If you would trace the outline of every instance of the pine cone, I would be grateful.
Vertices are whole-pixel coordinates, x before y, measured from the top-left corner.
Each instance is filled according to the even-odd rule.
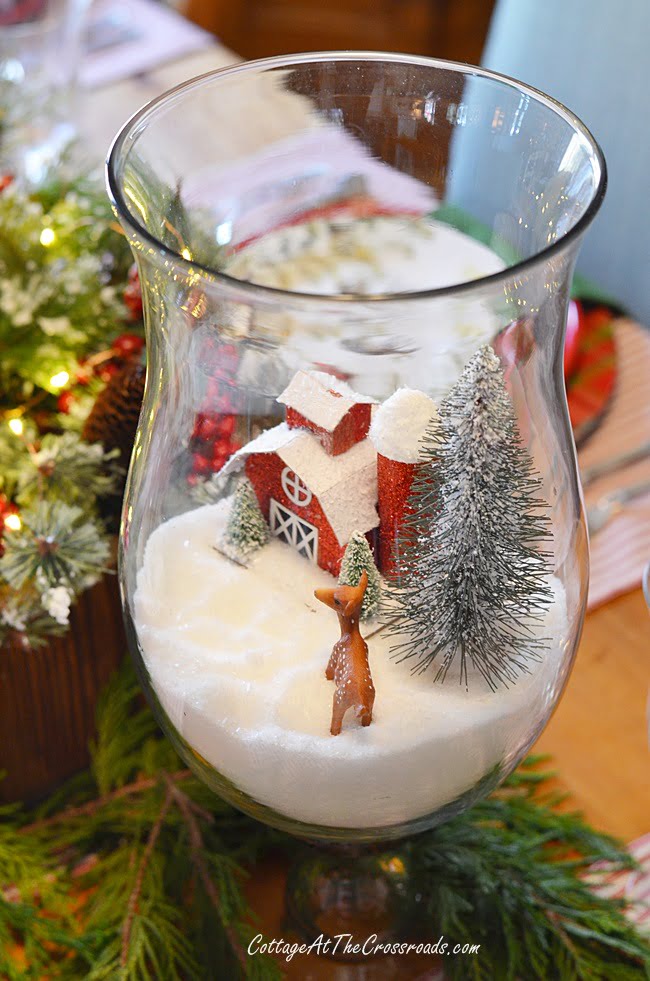
[[[82,435],[87,442],[101,442],[106,450],[119,449],[119,463],[124,469],[125,478],[133,446],[143,395],[146,370],[144,365],[138,360],[130,360],[112,377],[98,397],[86,421]],[[104,500],[102,507],[105,517],[118,518],[124,487],[124,481],[115,495]]]
[[[144,391],[145,367],[140,361],[128,361],[110,380],[97,398],[83,429],[83,438],[89,442],[101,442],[106,450],[117,448],[120,453],[120,464],[126,468],[130,459]]]

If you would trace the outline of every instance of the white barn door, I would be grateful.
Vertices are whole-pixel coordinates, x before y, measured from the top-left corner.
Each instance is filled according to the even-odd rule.
[[[272,534],[282,541],[290,545],[311,562],[317,563],[318,547],[318,529],[314,526],[297,515],[271,497],[270,501],[269,524]]]

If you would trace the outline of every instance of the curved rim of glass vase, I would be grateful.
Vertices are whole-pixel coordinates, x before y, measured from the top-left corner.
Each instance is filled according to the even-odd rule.
[[[604,155],[596,139],[584,123],[563,104],[537,89],[509,76],[473,65],[423,56],[360,50],[356,51],[327,51],[277,56],[244,62],[196,76],[166,91],[133,114],[113,140],[106,161],[106,184],[109,197],[120,219],[133,228],[138,238],[182,270],[203,273],[213,281],[254,299],[278,301],[290,299],[293,303],[323,308],[323,304],[359,305],[396,304],[418,300],[428,300],[474,291],[528,271],[547,261],[581,236],[599,211],[607,186],[607,169]],[[448,71],[498,82],[531,97],[559,116],[584,138],[591,148],[597,181],[591,201],[578,221],[554,242],[530,256],[495,273],[472,280],[421,291],[363,294],[341,293],[321,294],[288,290],[255,283],[231,276],[222,271],[185,257],[162,243],[144,227],[130,210],[123,195],[118,174],[118,166],[127,145],[158,112],[190,92],[216,80],[226,80],[236,75],[322,63],[328,61],[353,61],[415,65]]]

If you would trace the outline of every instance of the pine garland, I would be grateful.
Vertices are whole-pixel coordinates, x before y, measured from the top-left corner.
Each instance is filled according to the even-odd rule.
[[[29,817],[16,808],[5,808],[0,833],[0,977],[41,978],[46,971],[50,978],[108,980],[237,978],[249,939],[257,931],[245,922],[248,911],[242,895],[242,863],[254,861],[264,837],[267,846],[274,836],[216,799],[180,762],[166,740],[161,739],[150,711],[141,705],[138,685],[128,664],[108,689],[98,708],[98,733],[91,768]],[[275,966],[256,958],[247,963],[247,977],[277,977]],[[26,964],[15,958],[16,938],[24,948]]]
[[[33,814],[11,805],[0,810],[0,976],[9,979],[89,979],[93,981],[160,981],[166,979],[280,978],[279,966],[269,958],[246,956],[248,940],[258,932],[241,890],[245,869],[271,849],[295,853],[295,840],[254,822],[218,799],[182,764],[142,703],[130,663],[126,663],[101,699],[91,770],[74,779]],[[445,959],[446,974],[453,981],[506,981],[524,978],[528,981],[641,981],[650,969],[650,946],[625,917],[625,902],[594,895],[585,876],[594,862],[605,862],[611,871],[634,869],[634,860],[612,839],[591,829],[578,816],[556,810],[560,797],[543,791],[550,774],[539,771],[539,759],[531,758],[497,793],[449,823],[414,838],[408,847],[420,902],[415,931],[423,938],[460,937],[482,944],[478,957]]]
[[[0,175],[0,512],[0,649],[6,641],[22,644],[26,651],[65,631],[72,602],[80,592],[96,582],[108,564],[110,541],[100,513],[99,500],[115,495],[123,472],[114,453],[107,453],[99,443],[82,442],[78,433],[106,377],[118,367],[125,344],[143,344],[137,334],[123,334],[127,320],[131,330],[140,330],[122,299],[131,260],[128,244],[116,226],[101,182],[86,176],[68,177],[62,169],[38,189],[29,189],[7,175]]]
[[[98,502],[101,496],[112,493],[121,476],[113,453],[105,453],[101,445],[84,443],[75,433],[50,434],[40,439],[33,427],[28,424],[21,434],[15,434],[7,427],[0,429],[0,455],[6,463],[0,474],[0,523],[6,526],[0,538],[0,645],[11,636],[19,637],[25,645],[38,646],[48,636],[62,633],[68,622],[70,606],[76,596],[97,581],[109,565],[110,539],[98,515]]]
[[[128,245],[115,227],[109,205],[100,183],[82,177],[73,183],[46,187],[30,193],[14,182],[0,193],[0,408],[11,410],[36,397],[46,406],[48,396],[56,395],[64,385],[58,379],[74,376],[79,358],[109,344],[124,328],[127,312],[120,295],[130,261]]]

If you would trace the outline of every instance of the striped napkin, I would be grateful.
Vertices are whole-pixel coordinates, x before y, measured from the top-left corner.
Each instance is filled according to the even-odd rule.
[[[581,471],[650,441],[650,332],[628,319],[618,319],[615,326],[618,370],[617,386],[609,409],[599,428],[578,452]],[[619,595],[639,587],[644,566],[650,561],[650,491],[625,505],[621,514],[615,516],[591,541],[591,572],[588,605],[590,610]],[[597,479],[585,489],[585,506],[594,505],[606,493],[650,479],[650,456],[644,460]]]
[[[629,918],[640,931],[650,934],[650,832],[630,844],[627,849],[640,865],[636,870],[613,873],[601,864],[593,866],[589,878],[593,891],[605,898],[615,898],[624,899],[630,904],[627,913]]]

